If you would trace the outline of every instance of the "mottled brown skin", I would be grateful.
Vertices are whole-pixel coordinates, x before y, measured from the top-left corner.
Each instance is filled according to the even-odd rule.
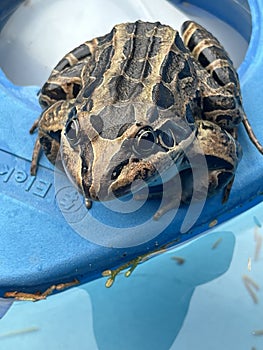
[[[139,21],[116,25],[109,34],[86,42],[66,55],[53,70],[48,80],[43,86],[39,97],[40,103],[45,109],[31,131],[38,127],[38,138],[34,151],[31,170],[33,175],[36,171],[38,155],[42,146],[49,160],[54,164],[57,158],[61,159],[65,171],[83,195],[88,207],[93,200],[107,200],[129,193],[132,183],[139,191],[142,180],[150,184],[161,175],[168,173],[167,180],[172,182],[177,173],[168,172],[175,164],[182,178],[183,191],[182,200],[186,202],[190,200],[192,192],[191,181],[187,171],[192,167],[185,155],[190,152],[194,157],[203,154],[207,160],[208,172],[208,195],[213,195],[223,188],[227,188],[227,198],[241,153],[237,138],[236,128],[240,122],[247,120],[243,110],[238,77],[231,60],[219,42],[204,28],[193,22],[185,22],[182,28],[184,44],[177,31],[166,25]]]

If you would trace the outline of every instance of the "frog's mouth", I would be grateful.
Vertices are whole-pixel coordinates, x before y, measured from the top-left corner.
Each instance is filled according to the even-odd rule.
[[[128,194],[134,191],[136,192],[145,187],[147,183],[151,181],[159,175],[158,172],[151,162],[140,162],[134,161],[124,166],[123,166],[122,170],[118,178],[110,185],[109,190],[109,194],[111,197],[111,193],[115,197],[120,197]]]
[[[131,193],[135,193],[139,191],[150,184],[154,186],[167,182],[177,174],[181,163],[183,159],[183,154],[180,152],[176,152],[176,156],[172,158],[168,155],[161,152],[152,156],[150,160],[140,160],[131,159],[127,164],[123,166],[118,177],[113,181],[109,187],[108,196],[120,197]]]

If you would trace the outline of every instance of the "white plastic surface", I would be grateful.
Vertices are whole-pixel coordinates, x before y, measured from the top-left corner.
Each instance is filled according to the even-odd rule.
[[[166,0],[127,0],[123,1],[117,0],[44,0],[33,0],[24,2],[9,20],[0,34],[0,66],[12,82],[19,85],[42,85],[49,75],[51,70],[62,57],[69,51],[83,42],[100,35],[107,34],[116,23],[138,20],[157,21],[170,25],[174,28],[180,29],[182,23],[189,18],[193,19],[204,25],[216,35],[229,51],[237,67],[242,61],[247,48],[247,43],[241,35],[225,23],[210,14],[191,5],[184,5],[177,9]]]

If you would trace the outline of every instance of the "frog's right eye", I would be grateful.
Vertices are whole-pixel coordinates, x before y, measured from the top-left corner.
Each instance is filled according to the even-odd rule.
[[[152,153],[156,145],[156,136],[154,130],[149,126],[147,126],[143,128],[137,133],[133,147],[134,150],[137,154],[146,156]]]
[[[79,142],[80,138],[80,129],[79,122],[77,118],[72,118],[67,124],[65,130],[65,134],[67,138],[68,141],[72,147],[76,146]]]

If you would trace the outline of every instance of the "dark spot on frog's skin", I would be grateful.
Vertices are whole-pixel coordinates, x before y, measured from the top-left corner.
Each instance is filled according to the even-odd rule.
[[[91,76],[98,77],[102,76],[105,71],[110,67],[111,62],[111,58],[114,53],[114,49],[112,45],[107,47],[101,52],[101,53],[94,69],[91,73]]]
[[[146,62],[142,61],[141,62],[136,60],[131,57],[131,58],[127,60],[124,71],[130,78],[136,79],[140,79],[143,74],[142,73],[144,69],[145,63]]]
[[[131,34],[134,33],[136,25],[136,23],[127,23],[125,28],[127,32],[127,33]]]
[[[156,84],[153,89],[152,96],[153,102],[156,103],[157,106],[161,108],[166,109],[174,105],[174,97],[171,91],[161,82],[161,83]]]
[[[49,131],[48,134],[51,138],[55,140],[59,143],[60,143],[61,137],[61,132],[60,130],[55,132],[53,131]]]
[[[202,122],[201,121],[200,126],[203,130],[212,130],[213,132],[214,128],[214,125],[211,123],[206,123]]]
[[[76,98],[81,89],[81,85],[74,83],[73,84],[73,94],[74,98]]]
[[[232,118],[233,120],[232,116],[225,114],[221,114],[223,115],[217,115],[216,118],[216,122],[220,125],[223,120],[226,125],[229,121],[229,123],[232,122]]]
[[[201,52],[198,57],[198,59],[202,66],[205,68],[212,62],[218,59],[218,58],[226,60],[232,63],[229,58],[225,51],[223,49],[216,46],[213,46],[209,45],[209,46],[204,48]]]
[[[133,125],[134,124],[128,123],[126,123],[122,125],[118,132],[117,137],[119,137],[123,135],[123,134],[127,129]]]
[[[185,52],[189,52],[188,51],[183,42],[178,32],[177,31],[174,42],[175,46],[179,49],[179,51]]]
[[[93,182],[92,173],[92,171],[88,171],[91,164],[93,164],[94,158],[92,147],[88,147],[84,149],[82,149],[80,157],[81,157],[81,163],[82,161],[81,168],[82,185],[86,198],[90,196],[90,188]]]
[[[128,33],[134,33],[134,36],[125,43],[124,48],[124,55],[127,57],[131,57],[131,60],[137,60],[144,59],[148,56],[150,58],[156,56],[158,53],[160,48],[161,38],[156,36],[149,36],[148,32],[161,25],[159,22],[153,23],[145,23],[138,21],[134,24],[127,24],[128,29]]]
[[[176,140],[174,138],[173,133],[171,129],[167,129],[165,130],[158,130],[158,139],[159,139],[161,143],[160,146],[166,150],[172,147],[176,144]]]
[[[84,99],[85,98],[88,98],[90,96],[97,86],[98,86],[102,83],[103,79],[104,78],[100,77],[96,79],[85,87],[83,94]]]
[[[195,121],[193,113],[190,105],[188,104],[186,107],[186,119],[189,124],[193,124]]]
[[[213,36],[208,32],[206,30],[204,34],[204,31],[202,29],[198,29],[198,27],[193,33],[187,45],[191,52],[196,46],[196,45],[204,39],[211,39],[211,44],[212,42],[216,43],[217,41],[214,36]],[[205,37],[204,35],[205,33]]]
[[[114,168],[111,175],[111,180],[113,180],[117,179],[121,172],[124,166],[128,164],[129,163],[129,159],[127,159],[123,161]]]
[[[131,45],[129,55],[130,58],[131,56],[131,59],[136,60],[136,61],[141,60],[145,61],[145,59],[147,56],[149,49],[149,45],[151,41],[151,38],[147,37],[148,36],[140,37],[134,36]]]
[[[182,34],[186,31],[188,27],[191,23],[191,21],[187,21],[183,22],[183,23],[181,27],[181,30]]]
[[[60,85],[54,83],[50,83],[46,82],[42,88],[42,94],[44,91],[44,95],[45,95],[53,99],[60,100],[66,100],[67,96],[67,95]]]
[[[147,60],[144,68],[143,77],[145,79],[151,74],[152,70],[152,68],[149,62]]]
[[[219,85],[215,79],[211,76],[209,76],[206,78],[206,82],[208,86],[214,89],[218,89]]]
[[[113,28],[110,33],[107,34],[103,36],[97,38],[98,44],[100,46],[106,43],[107,43],[111,42],[116,31],[116,30],[117,29]]]
[[[226,113],[221,115],[217,115],[215,120],[217,124],[227,129],[230,128],[230,129],[233,128],[233,124],[234,126],[238,126],[241,123],[242,119],[243,116],[237,111],[237,114],[233,115],[234,114],[230,115]]]
[[[77,111],[77,110],[75,106],[70,110],[70,112],[68,114],[68,120],[72,119],[75,115],[76,117]]]
[[[91,55],[91,54],[90,50],[88,46],[84,44],[81,45],[75,49],[73,51],[74,56],[79,60],[80,60],[87,57]]]
[[[126,101],[130,99],[131,97],[135,97],[139,95],[141,92],[143,88],[143,84],[140,82],[135,82],[130,80],[122,75],[120,75],[120,76],[112,78],[112,79],[109,85],[110,86],[110,90],[111,96],[116,98],[116,101]]]
[[[150,123],[152,123],[158,119],[159,118],[159,114],[158,110],[156,106],[149,108],[146,115],[147,117],[147,121],[148,119]]]
[[[92,110],[93,106],[93,101],[91,98],[83,105],[81,110],[84,112],[90,112]]]
[[[58,75],[64,78],[75,78],[81,70],[83,67],[83,62],[80,62],[74,66],[71,66],[66,68],[61,72]],[[71,82],[69,82],[69,85],[71,85]],[[68,81],[70,80],[68,79],[67,79]]]
[[[65,69],[70,67],[70,65],[69,61],[65,58],[63,58],[55,67],[54,69],[60,72]]]
[[[149,32],[153,30],[155,28],[160,26],[161,25],[160,22],[156,22],[154,23],[138,21],[136,22],[135,23],[135,30],[134,32],[136,36],[141,36],[145,37],[148,33]]]
[[[162,65],[160,70],[160,74],[162,77],[162,78],[165,83],[169,83],[173,80],[175,76],[178,71],[178,67],[179,67],[181,62],[183,58],[172,51],[170,51],[166,57]]]
[[[151,45],[150,49],[148,53],[148,57],[151,58],[157,55],[159,51],[161,42],[161,38],[156,36],[153,36],[152,39]]]
[[[234,97],[217,95],[212,95],[214,96],[208,96],[203,98],[203,110],[204,112],[208,112],[218,110],[228,110],[235,109],[236,107],[236,105]]]
[[[205,49],[199,54],[198,59],[198,60],[205,69],[211,62],[207,56],[205,51],[208,49]]]
[[[190,66],[187,60],[185,60],[184,66],[182,70],[178,73],[178,78],[181,80],[188,77],[192,77],[192,72],[190,68]]]
[[[219,169],[232,170],[234,165],[228,162],[224,159],[218,157],[218,156],[207,155],[205,156],[208,166],[209,166],[209,170],[215,169]]]
[[[50,106],[49,105],[47,102],[40,99],[39,102],[42,108],[45,109]]]
[[[45,136],[44,136],[40,138],[40,142],[44,152],[47,156],[51,153],[52,145],[52,138]]]
[[[91,115],[90,117],[90,121],[93,127],[98,133],[99,134],[101,134],[102,133],[104,124],[102,118],[100,116],[96,115]]]
[[[125,131],[129,126],[135,124],[135,110],[133,104],[118,104],[106,106],[99,112],[98,116],[103,122],[103,129],[99,136],[105,139],[115,140],[120,134],[120,133]],[[94,118],[94,124],[96,121],[96,114],[91,118]]]
[[[133,58],[129,58],[131,59],[128,59],[125,65],[125,67],[123,71],[124,72],[131,78],[141,80],[142,76],[143,78],[147,78],[151,72],[151,66],[148,61],[138,61]]]
[[[229,83],[229,82],[233,82],[236,86],[237,82],[237,78],[235,73],[231,67],[223,67],[213,70],[212,75],[213,77],[219,85],[223,86]]]
[[[132,43],[132,39],[128,39],[125,43],[123,47],[123,53],[126,58],[128,57],[131,49]]]

